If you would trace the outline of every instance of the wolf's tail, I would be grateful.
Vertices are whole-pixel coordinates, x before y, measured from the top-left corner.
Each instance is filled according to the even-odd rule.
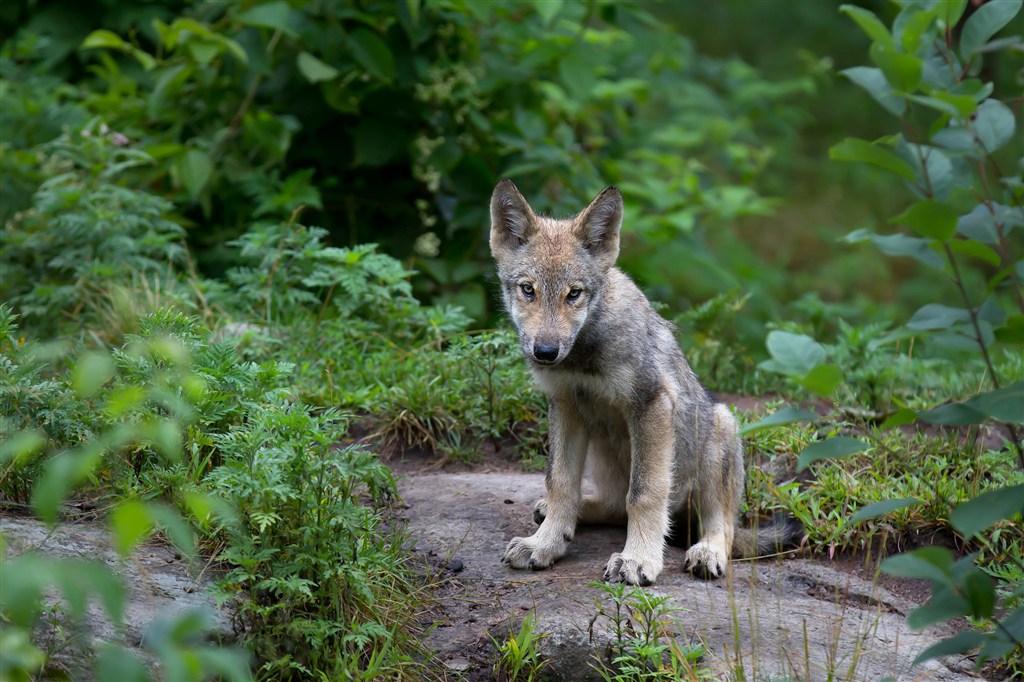
[[[784,513],[776,513],[771,521],[756,528],[738,527],[735,532],[733,551],[734,558],[749,558],[774,554],[786,549],[798,546],[804,534],[804,527],[798,520]]]

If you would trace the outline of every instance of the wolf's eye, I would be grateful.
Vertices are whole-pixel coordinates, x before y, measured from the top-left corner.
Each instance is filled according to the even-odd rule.
[[[579,287],[572,287],[569,291],[566,298],[567,302],[574,302],[579,299],[582,293],[582,289]]]
[[[523,283],[519,285],[524,297],[531,298],[535,295],[535,291],[533,285],[529,283]]]

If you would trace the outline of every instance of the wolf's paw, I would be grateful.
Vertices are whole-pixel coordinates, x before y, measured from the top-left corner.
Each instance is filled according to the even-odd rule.
[[[663,568],[663,563],[661,559],[642,559],[630,557],[615,552],[608,561],[604,574],[604,579],[609,582],[623,582],[636,585],[645,586],[653,584]]]
[[[716,547],[706,542],[699,542],[690,548],[686,554],[685,567],[697,577],[706,578],[716,578],[725,574],[728,563],[728,558],[724,549]]]
[[[533,516],[535,523],[539,525],[543,522],[547,515],[547,502],[546,498],[541,498],[535,503]]]
[[[517,537],[512,539],[508,545],[501,561],[517,569],[543,570],[550,567],[554,562],[565,554],[565,547],[554,547],[541,545],[535,535],[527,538]]]

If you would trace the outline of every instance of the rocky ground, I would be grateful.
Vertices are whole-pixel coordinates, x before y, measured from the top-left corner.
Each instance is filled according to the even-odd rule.
[[[427,557],[443,579],[437,590],[436,608],[430,619],[440,623],[427,636],[427,644],[450,671],[472,681],[493,679],[494,646],[489,637],[504,638],[529,612],[536,612],[549,673],[559,680],[595,679],[594,656],[606,647],[610,636],[606,619],[595,619],[601,592],[587,583],[600,578],[606,560],[624,543],[625,529],[605,527],[581,528],[572,544],[570,554],[546,572],[516,572],[499,561],[510,537],[533,533],[532,504],[543,492],[543,474],[500,472],[410,473],[400,482],[405,514],[419,553]],[[912,659],[945,632],[934,629],[916,634],[906,627],[904,616],[916,604],[868,579],[874,572],[849,561],[835,564],[818,559],[788,558],[736,563],[731,576],[707,583],[681,571],[684,550],[669,547],[665,571],[651,591],[671,598],[681,639],[707,647],[705,662],[714,672],[714,679],[731,680],[740,669],[747,679],[852,680],[949,681],[975,679],[967,662],[953,668],[933,661],[911,669]]]
[[[436,625],[426,633],[425,645],[451,680],[493,680],[494,646],[490,638],[502,639],[531,612],[537,614],[548,675],[563,680],[596,679],[593,665],[611,638],[607,619],[596,618],[603,593],[587,583],[599,579],[609,554],[621,550],[626,531],[608,527],[580,528],[567,557],[545,572],[520,572],[501,564],[500,558],[510,537],[533,533],[532,504],[543,492],[543,475],[509,470],[423,471],[420,463],[392,462],[401,474],[400,488],[404,502],[398,516],[408,524],[420,565],[430,567],[435,597],[424,622]],[[876,581],[874,567],[861,560],[831,561],[801,556],[735,563],[731,576],[715,581],[701,581],[681,571],[684,549],[669,547],[666,568],[651,592],[671,598],[680,643],[702,644],[708,650],[703,663],[713,671],[713,679],[878,680],[891,676],[898,681],[946,681],[979,679],[970,672],[970,661],[931,662],[911,669],[912,658],[946,632],[937,629],[914,634],[905,624],[905,615],[928,591],[919,589],[888,590]],[[8,516],[0,519],[0,528],[12,553],[34,548],[51,555],[100,558],[128,577],[127,640],[137,646],[154,615],[214,603],[205,593],[206,582],[167,545],[149,544],[139,549],[131,562],[122,561],[109,546],[106,529],[94,523],[63,523],[55,531],[32,519]],[[108,637],[114,633],[98,608],[94,610],[85,629],[90,637]],[[229,639],[230,619],[223,613],[217,627]]]

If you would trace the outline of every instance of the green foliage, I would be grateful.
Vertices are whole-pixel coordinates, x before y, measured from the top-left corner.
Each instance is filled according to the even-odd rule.
[[[642,588],[628,586],[623,583],[592,582],[589,586],[599,589],[602,598],[594,600],[598,610],[593,623],[600,621],[606,626],[612,638],[606,651],[595,655],[597,661],[592,665],[601,678],[607,682],[635,682],[661,680],[681,680],[696,681],[711,679],[711,671],[699,664],[705,652],[703,645],[680,644],[675,640],[679,635],[671,614],[679,609],[670,605],[669,596],[657,596]],[[610,605],[605,604],[604,599],[610,600]]]
[[[546,634],[536,634],[537,618],[535,612],[524,617],[517,633],[510,630],[508,638],[500,641],[488,634],[498,653],[498,658],[494,666],[494,679],[498,682],[531,682],[542,679],[542,669],[546,663],[540,655],[537,647]]]
[[[953,28],[966,3],[906,4],[889,30],[871,11],[849,5],[842,7],[871,38],[870,56],[876,67],[859,67],[845,73],[888,111],[900,118],[901,133],[873,142],[848,138],[830,150],[833,159],[868,163],[903,179],[917,200],[892,220],[916,235],[879,236],[859,230],[847,239],[875,241],[888,255],[911,256],[944,274],[956,287],[964,308],[932,303],[920,308],[906,325],[910,331],[929,334],[934,342],[953,348],[979,351],[992,388],[967,400],[916,413],[906,407],[882,425],[890,427],[917,419],[940,424],[971,425],[993,420],[1004,424],[1023,470],[1024,458],[1018,426],[1024,418],[1020,405],[1021,382],[1003,388],[990,352],[997,343],[1019,344],[1015,319],[1024,315],[1018,252],[1009,234],[1024,223],[1021,179],[1002,174],[996,152],[1014,138],[1015,118],[1005,104],[991,97],[993,87],[977,78],[981,54],[1011,44],[1004,41],[985,43],[1021,10],[1020,0],[988,4],[967,19],[956,45]],[[956,560],[947,549],[928,547],[887,559],[882,569],[897,575],[930,579],[933,599],[907,616],[912,627],[922,627],[966,615],[982,626],[942,641],[920,654],[915,662],[979,648],[978,666],[993,658],[1011,659],[1024,643],[1019,602],[1021,573],[1011,580],[1006,604],[996,611],[997,586],[972,555]],[[773,332],[767,342],[773,357],[767,369],[785,373],[820,395],[831,396],[842,377],[825,386],[811,378],[824,364],[823,348],[807,336]],[[968,539],[997,522],[1014,518],[1021,510],[1021,485],[988,491],[959,506],[948,521]],[[891,495],[891,486],[881,486],[888,494],[849,517],[855,523],[915,511],[927,501],[920,493]],[[847,435],[809,444],[800,456],[801,467],[815,460],[853,455],[868,444]],[[973,486],[966,496],[946,487],[950,480],[948,464],[929,478],[928,489],[944,507],[978,494]],[[1001,561],[1021,570],[1019,531]],[[848,514],[834,507],[827,526],[839,532]],[[818,486],[828,485],[822,474],[841,469],[832,463],[818,470]],[[991,269],[975,277],[966,267],[979,261]],[[820,516],[820,509],[804,507],[803,522]],[[793,487],[793,503],[809,494]],[[991,542],[1006,538],[978,539],[992,553]],[[877,471],[880,464],[876,453],[871,468]]]
[[[208,485],[238,509],[241,523],[229,530],[230,546],[220,557],[235,567],[221,580],[224,595],[239,595],[237,611],[249,634],[248,642],[262,659],[261,676],[267,679],[304,679],[321,676],[370,680],[395,674],[412,660],[393,653],[407,645],[409,615],[394,594],[413,590],[404,568],[406,557],[401,537],[381,533],[381,515],[358,502],[364,495],[379,506],[396,493],[391,471],[369,452],[357,447],[337,448],[346,426],[336,413],[312,414],[307,408],[283,403],[250,409],[245,420],[213,438],[225,462],[208,476]],[[392,653],[391,659],[381,657],[382,652]]]
[[[45,156],[41,164],[48,179],[38,188],[30,208],[15,215],[0,233],[0,267],[3,271],[3,298],[18,307],[19,313],[41,329],[58,330],[62,321],[79,323],[95,317],[96,296],[113,285],[125,283],[133,275],[158,274],[184,259],[180,242],[185,231],[166,217],[172,205],[152,194],[118,185],[115,179],[128,169],[152,161],[144,153],[127,148],[104,125],[94,120],[81,130],[79,140],[67,134],[37,151]]]

